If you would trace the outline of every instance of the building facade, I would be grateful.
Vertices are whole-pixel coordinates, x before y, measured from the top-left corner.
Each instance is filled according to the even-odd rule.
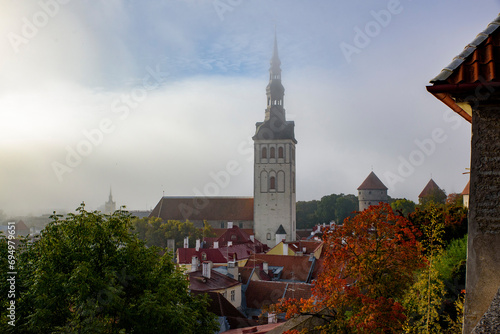
[[[281,82],[281,62],[278,55],[277,41],[275,36],[273,54],[271,60],[269,83],[266,88],[267,102],[264,122],[256,122],[256,132],[253,138],[254,142],[254,228],[256,238],[271,247],[275,245],[275,234],[281,224],[285,230],[287,241],[294,241],[296,237],[296,199],[295,166],[295,146],[297,142],[294,135],[294,122],[286,120],[284,105],[284,88]]]

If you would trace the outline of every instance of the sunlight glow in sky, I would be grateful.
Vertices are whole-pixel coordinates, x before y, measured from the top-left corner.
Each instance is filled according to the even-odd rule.
[[[469,176],[462,174],[469,165],[471,125],[450,114],[448,108],[426,91],[425,87],[500,11],[500,1],[412,1],[408,0],[336,1],[321,0],[314,3],[296,0],[256,1],[203,0],[141,1],[110,0],[94,1],[46,0],[26,2],[7,0],[0,5],[0,156],[0,209],[11,215],[49,213],[55,210],[73,210],[84,200],[92,210],[106,202],[110,186],[117,204],[132,209],[151,209],[163,194],[192,196],[213,181],[211,175],[225,169],[229,162],[236,161],[242,169],[215,195],[232,196],[253,196],[252,138],[256,122],[264,120],[265,94],[275,26],[277,30],[287,118],[296,122],[297,154],[297,200],[313,200],[332,193],[354,193],[372,169],[387,186],[391,197],[415,200],[431,176],[447,193],[463,191]]]

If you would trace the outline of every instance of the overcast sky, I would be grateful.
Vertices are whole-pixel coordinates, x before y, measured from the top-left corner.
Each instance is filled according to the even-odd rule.
[[[111,186],[117,203],[131,209],[151,209],[162,196],[220,195],[225,196],[253,196],[253,136],[256,122],[264,120],[269,63],[276,25],[281,62],[287,118],[295,121],[297,144],[297,200],[313,200],[332,193],[357,193],[357,189],[372,169],[388,187],[390,197],[405,197],[414,201],[431,177],[448,193],[462,191],[468,180],[470,148],[470,124],[454,116],[446,106],[426,91],[425,86],[499,14],[500,1],[321,0],[315,1],[293,0],[260,1],[224,0],[71,1],[56,0],[26,1],[0,0],[0,209],[11,215],[48,213],[54,210],[73,210],[84,200],[90,209],[96,209],[106,201]]]

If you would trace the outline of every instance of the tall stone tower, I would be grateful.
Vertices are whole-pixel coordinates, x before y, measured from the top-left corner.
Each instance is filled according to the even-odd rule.
[[[256,238],[271,247],[275,245],[275,235],[280,225],[285,229],[287,241],[294,241],[296,237],[296,204],[295,161],[295,146],[297,142],[294,135],[294,122],[286,120],[284,105],[284,88],[281,82],[281,62],[278,55],[277,39],[275,34],[273,53],[270,64],[270,70],[269,83],[266,88],[267,100],[267,105],[264,122],[256,122],[256,132],[253,137],[254,143],[254,228]]]
[[[387,191],[388,189],[376,175],[373,170],[364,181],[358,188],[359,211],[363,211],[368,208],[372,205],[377,205],[381,202],[387,203],[388,199]]]

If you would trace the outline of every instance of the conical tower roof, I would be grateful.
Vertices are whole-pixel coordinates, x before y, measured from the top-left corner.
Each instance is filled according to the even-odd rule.
[[[437,185],[433,179],[431,178],[418,197],[421,198],[431,195],[435,193],[435,191],[439,191],[444,193],[441,188]]]
[[[375,174],[373,171],[372,171],[359,187],[358,186],[357,190],[386,190],[388,189],[382,182]]]

